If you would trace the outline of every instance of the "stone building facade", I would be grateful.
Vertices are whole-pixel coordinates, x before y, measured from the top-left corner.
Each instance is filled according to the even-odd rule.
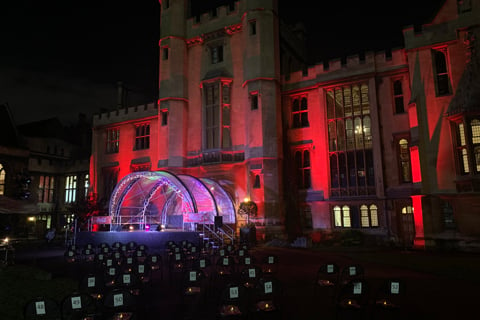
[[[248,222],[255,223],[260,237],[266,239],[283,236],[292,238],[308,235],[316,242],[344,232],[359,231],[374,242],[393,242],[399,245],[424,247],[448,244],[467,246],[480,234],[480,213],[478,180],[480,176],[478,81],[477,24],[480,7],[478,1],[447,0],[434,19],[420,30],[404,29],[405,48],[383,52],[369,52],[305,67],[305,53],[301,28],[291,28],[282,22],[276,0],[240,0],[199,15],[190,16],[184,0],[161,1],[159,98],[157,102],[140,106],[127,106],[94,116],[91,172],[92,192],[108,200],[117,183],[133,171],[162,171],[214,180],[229,194],[236,211],[235,229]],[[241,209],[245,203],[255,203],[256,215],[246,218]]]

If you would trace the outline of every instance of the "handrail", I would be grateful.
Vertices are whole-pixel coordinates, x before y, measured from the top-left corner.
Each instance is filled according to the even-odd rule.
[[[214,235],[217,239],[221,241],[223,245],[223,237],[222,237],[219,235],[212,229],[206,224],[203,224],[204,231],[206,229],[209,233],[209,235]],[[204,233],[205,235],[205,232]]]
[[[233,245],[235,236],[235,231],[229,226],[225,224],[218,229],[232,242]]]

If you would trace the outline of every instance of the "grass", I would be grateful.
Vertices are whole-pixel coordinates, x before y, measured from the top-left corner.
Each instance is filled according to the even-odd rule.
[[[77,289],[77,283],[71,279],[61,278],[52,278],[51,274],[43,270],[33,266],[23,265],[12,265],[0,268],[0,308],[3,319],[16,320],[24,319],[23,311],[27,303],[32,299],[39,297],[51,298],[60,304],[63,298]]]

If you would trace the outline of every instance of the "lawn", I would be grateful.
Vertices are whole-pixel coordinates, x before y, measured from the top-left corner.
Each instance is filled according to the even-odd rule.
[[[23,310],[28,302],[32,299],[39,297],[51,298],[60,304],[63,298],[75,291],[78,287],[77,283],[71,279],[61,278],[52,278],[51,274],[34,266],[22,265],[11,265],[0,267],[0,308],[3,319],[16,320],[20,320],[24,319]]]

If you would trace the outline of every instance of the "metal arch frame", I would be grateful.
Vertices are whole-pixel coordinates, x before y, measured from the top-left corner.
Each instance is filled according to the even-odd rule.
[[[205,180],[215,185],[215,187],[219,187],[222,192],[224,195],[230,202],[232,206],[233,214],[233,219],[235,222],[236,218],[236,212],[234,202],[230,194],[216,181],[212,179],[208,178],[199,178],[197,179],[202,180],[202,183],[204,183],[203,180]],[[216,198],[212,195],[212,196],[215,200],[216,202]]]
[[[192,178],[200,183],[207,191],[213,201],[215,210],[215,216],[218,216],[219,214],[218,205],[216,199],[210,190],[207,186],[201,179],[196,177],[192,175],[184,174],[178,175],[180,176],[187,176]],[[199,210],[195,211],[198,212],[198,211]]]
[[[193,213],[198,213],[197,200],[192,192],[181,178],[183,176],[193,179],[194,182],[198,182],[206,189],[208,194],[213,202],[215,212],[215,216],[219,216],[219,209],[217,199],[208,187],[207,183],[219,188],[222,195],[226,197],[229,201],[234,215],[235,211],[234,203],[231,197],[223,188],[219,183],[209,178],[198,178],[192,175],[186,174],[181,174],[177,175],[168,171],[162,170],[160,171],[143,171],[130,173],[121,180],[114,189],[112,195],[109,206],[109,214],[113,220],[109,230],[113,231],[113,226],[118,226],[118,219],[120,215],[120,209],[125,196],[134,185],[144,178],[153,177],[159,180],[155,182],[154,186],[150,189],[143,200],[143,206],[141,210],[142,219],[145,223],[145,213],[148,206],[151,202],[151,198],[156,194],[160,186],[167,185],[173,189],[175,193],[180,194],[182,199],[186,200]],[[167,199],[162,209],[161,218],[163,220],[167,214],[166,209],[167,203],[170,203],[173,195]],[[188,198],[183,196],[184,191],[188,196]],[[232,218],[235,220],[235,214]],[[179,186],[183,187],[183,191]]]
[[[183,191],[179,189],[175,182],[179,183],[186,191],[191,201],[187,201],[193,206],[193,210],[197,211],[195,200],[191,192],[180,179],[170,172],[164,171],[144,171],[140,172],[131,173],[123,178],[117,185],[114,190],[112,199],[110,201],[109,210],[109,214],[112,218],[112,222],[110,226],[110,231],[115,231],[121,222],[118,221],[120,214],[120,209],[126,195],[131,188],[143,178],[148,177],[152,177],[157,178],[162,181],[155,183],[155,186],[160,185],[167,185],[176,191],[175,192],[183,194]],[[146,206],[144,200],[142,212],[141,212],[143,220],[144,218]],[[151,190],[147,195],[153,194]],[[155,190],[155,187],[151,188]],[[147,199],[151,197],[146,197]]]

